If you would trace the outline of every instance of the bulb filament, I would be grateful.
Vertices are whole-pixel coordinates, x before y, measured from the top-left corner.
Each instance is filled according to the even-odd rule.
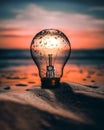
[[[49,66],[52,66],[52,54],[50,54],[48,55],[49,59]]]
[[[55,76],[54,70],[54,66],[52,64],[52,54],[48,54],[48,59],[49,63],[47,67],[46,77],[49,78],[54,78]]]

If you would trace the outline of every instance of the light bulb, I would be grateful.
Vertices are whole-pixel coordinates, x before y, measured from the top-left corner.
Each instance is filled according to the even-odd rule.
[[[68,39],[64,33],[58,30],[54,29],[45,29],[36,34],[33,39],[31,43],[30,49],[31,55],[34,61],[37,66],[39,71],[39,75],[41,80],[41,88],[55,88],[60,86],[60,78],[61,78],[63,74],[63,70],[66,63],[70,56],[71,50],[71,48],[70,43]]]

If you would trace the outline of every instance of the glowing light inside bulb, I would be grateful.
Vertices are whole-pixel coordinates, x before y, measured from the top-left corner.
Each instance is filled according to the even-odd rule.
[[[31,45],[31,51],[32,57],[37,66],[39,70],[39,74],[41,78],[56,78],[60,79],[62,76],[63,72],[63,68],[70,55],[70,43],[66,36],[61,32],[59,30],[51,29],[47,29],[42,31],[37,34],[36,35],[33,39]],[[59,64],[60,62],[60,66]]]
[[[43,39],[42,43],[43,42],[44,45],[45,43],[45,48],[49,49],[53,49],[61,47],[60,43],[60,39],[55,39],[54,37],[51,37]]]

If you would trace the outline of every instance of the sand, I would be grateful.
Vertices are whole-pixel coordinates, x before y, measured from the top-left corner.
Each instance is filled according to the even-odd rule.
[[[21,88],[27,87],[21,84],[19,85],[21,86],[17,91],[16,89],[8,88],[4,88],[0,89],[0,128],[2,128],[2,130],[64,130],[62,129],[69,130],[89,130],[87,129],[96,130],[100,130],[104,129],[104,95],[96,92],[92,92],[90,88],[83,85],[72,83],[64,83],[66,82],[62,83],[61,84],[60,88],[48,90],[49,89],[42,89],[38,86],[23,89]],[[22,89],[22,91],[18,91],[21,89]]]
[[[61,80],[61,84],[60,88],[54,89],[40,89],[40,82],[37,69],[36,67],[32,65],[28,66],[8,67],[0,69],[0,130],[65,130],[103,130],[104,128],[104,75],[104,71],[103,66],[83,66],[74,64],[66,67],[63,76]]]

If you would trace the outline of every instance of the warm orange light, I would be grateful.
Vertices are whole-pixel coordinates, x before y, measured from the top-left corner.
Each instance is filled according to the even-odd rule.
[[[103,33],[99,30],[95,29],[97,30],[73,30],[63,29],[59,29],[62,30],[64,32],[71,41],[72,49],[91,49],[100,48],[104,48],[103,39]],[[14,30],[12,31],[8,31],[0,32],[0,48],[11,48],[28,49],[29,47],[29,43],[31,42],[31,38],[32,38],[34,34],[33,30],[28,32],[28,33],[24,30],[25,31],[21,30],[17,30],[19,31]],[[54,43],[55,46],[56,40],[54,37],[52,40],[48,39],[49,43],[47,46],[47,48],[52,48],[51,44]],[[59,44],[60,48],[63,48],[60,46]],[[53,42],[50,42],[51,41]]]

